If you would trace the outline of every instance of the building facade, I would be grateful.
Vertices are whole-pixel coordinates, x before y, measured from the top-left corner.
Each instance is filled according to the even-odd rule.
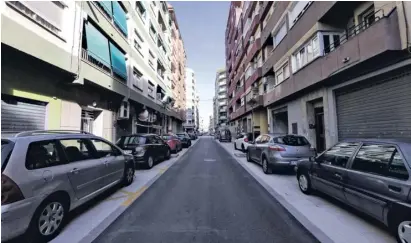
[[[171,90],[171,31],[172,22],[166,2],[133,2],[129,1],[111,2],[78,2],[70,1],[48,2],[15,2],[2,2],[2,132],[18,132],[26,130],[61,129],[84,130],[113,141],[121,135],[139,132],[161,133],[169,131],[176,132],[182,122],[181,111],[173,107],[174,101]]]
[[[185,68],[185,75],[186,97],[186,119],[184,124],[183,125],[184,129],[188,132],[192,132],[196,131],[199,127],[198,104],[199,101],[198,98],[196,87],[196,81],[195,74],[193,70],[189,68]]]
[[[255,103],[266,108],[268,128],[269,132],[305,135],[314,147],[321,151],[342,139],[357,137],[367,138],[410,137],[411,133],[411,87],[409,83],[411,66],[409,21],[411,14],[411,4],[407,2],[361,2],[252,2],[244,4],[233,3],[231,7],[227,36],[227,69],[232,88],[229,92],[233,100],[230,118],[234,123],[247,114],[247,104],[238,111],[237,105],[242,103],[241,96],[247,96],[248,83],[258,83],[255,94],[262,95],[262,99]],[[247,60],[253,60],[250,66],[255,66],[248,75]],[[237,25],[231,23],[239,13],[240,17]],[[244,79],[245,87],[242,87],[242,75],[249,77]],[[243,94],[236,94],[237,86]]]
[[[228,98],[227,93],[227,85],[226,70],[224,69],[219,69],[221,70],[217,70],[215,82],[215,100],[214,107],[215,113],[214,111],[215,117],[215,127],[225,127],[227,124],[228,119],[227,116],[227,102]]]
[[[171,80],[172,82],[171,86],[172,92],[172,96],[175,101],[174,106],[177,109],[183,111],[181,114],[185,118],[186,102],[185,75],[186,57],[186,53],[184,48],[184,44],[182,38],[174,9],[171,5],[168,5],[170,15],[172,22],[171,29],[172,55],[171,72],[172,76]]]

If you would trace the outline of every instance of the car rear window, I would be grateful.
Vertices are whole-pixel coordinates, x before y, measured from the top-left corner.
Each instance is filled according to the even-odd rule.
[[[129,137],[124,137],[123,145],[142,145],[146,143],[146,137],[140,136],[127,136]]]
[[[3,171],[5,168],[11,155],[11,151],[12,152],[14,147],[14,143],[11,141],[6,139],[2,139],[1,142],[1,170]]]
[[[283,144],[289,146],[305,146],[310,145],[310,144],[306,138],[301,136],[281,136],[283,137],[278,137],[274,139],[275,144],[276,143]]]

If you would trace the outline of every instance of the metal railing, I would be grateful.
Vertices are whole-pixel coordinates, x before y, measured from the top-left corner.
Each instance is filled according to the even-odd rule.
[[[115,67],[108,63],[102,59],[97,55],[88,50],[84,49],[82,49],[81,58],[88,63],[92,65],[101,71],[106,73],[119,81],[123,83],[127,82],[127,75],[121,74],[121,71],[120,71]]]
[[[326,55],[331,52],[335,50],[338,46],[342,45],[355,36],[363,32],[383,18],[385,18],[386,17],[382,8],[378,10],[373,12],[369,18],[367,18],[367,21],[363,21],[357,25],[351,27],[346,29],[343,35],[342,34],[338,40],[339,41],[335,41],[326,47],[324,47],[323,54]],[[377,16],[379,12],[380,14],[381,12],[381,16]]]

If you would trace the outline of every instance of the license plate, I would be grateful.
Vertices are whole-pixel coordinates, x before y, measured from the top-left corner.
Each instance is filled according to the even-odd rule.
[[[290,164],[293,165],[297,165],[297,161],[291,161]]]
[[[132,150],[124,150],[124,153],[129,154],[133,153],[132,152]]]

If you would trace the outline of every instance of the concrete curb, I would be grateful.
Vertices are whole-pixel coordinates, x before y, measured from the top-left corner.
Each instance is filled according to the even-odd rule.
[[[324,243],[335,243],[332,239],[327,236],[327,234],[320,229],[311,221],[306,217],[292,205],[282,196],[279,194],[269,185],[242,163],[226,148],[223,145],[216,141],[221,147],[225,150],[250,174],[270,193],[270,195],[274,197],[285,209],[311,233],[319,242]]]
[[[111,224],[126,210],[140,197],[144,194],[144,193],[152,184],[172,167],[179,162],[188,154],[189,150],[195,146],[197,144],[198,140],[196,140],[196,141],[191,147],[187,148],[186,152],[181,156],[178,156],[176,160],[167,168],[167,170],[162,173],[158,174],[142,186],[141,188],[147,188],[137,197],[136,197],[130,205],[126,206],[120,206],[115,210],[108,215],[102,222],[91,230],[88,235],[84,237],[79,241],[77,242],[82,243],[89,243],[93,241]]]

